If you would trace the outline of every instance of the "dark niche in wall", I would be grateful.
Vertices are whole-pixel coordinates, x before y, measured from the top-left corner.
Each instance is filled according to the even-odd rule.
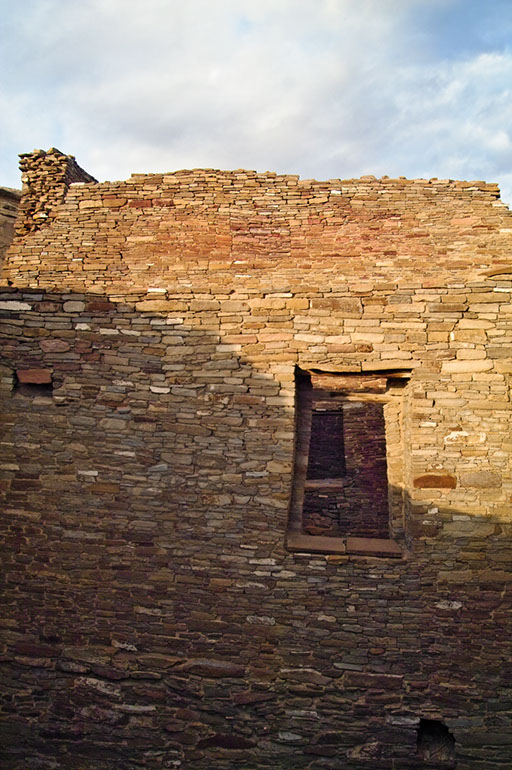
[[[52,396],[53,388],[53,379],[51,370],[45,369],[18,369],[15,374],[14,381],[14,393],[29,397],[46,396]]]
[[[455,738],[441,721],[428,719],[420,719],[418,730],[417,750],[420,757],[427,762],[429,766],[448,768],[453,768],[456,766],[455,759]]]

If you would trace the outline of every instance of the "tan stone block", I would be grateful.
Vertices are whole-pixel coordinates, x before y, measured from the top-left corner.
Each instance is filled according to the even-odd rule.
[[[438,574],[438,579],[442,582],[450,582],[464,584],[474,581],[478,579],[478,573],[472,570],[452,570],[450,571],[440,571]]]
[[[124,206],[128,200],[126,198],[115,196],[117,195],[107,195],[103,197],[103,205],[112,208],[118,208]]]
[[[494,328],[495,324],[491,321],[479,319],[474,319],[464,318],[459,321],[457,325],[457,329],[465,330],[470,329],[487,329]]]
[[[501,474],[488,470],[472,470],[459,473],[460,486],[464,487],[485,488],[489,488],[500,487],[502,482]]]
[[[78,313],[82,312],[85,308],[85,302],[81,301],[68,301],[63,304],[63,308],[64,312],[69,313]]]
[[[493,362],[488,360],[482,361],[477,360],[473,361],[446,361],[442,363],[442,367],[441,369],[442,373],[475,373],[487,371],[493,368]]]
[[[454,537],[489,537],[495,534],[496,526],[494,523],[475,518],[473,519],[453,521],[445,524],[443,528],[443,533]]]
[[[187,304],[183,302],[179,302],[174,300],[144,300],[135,304],[136,310],[146,312],[171,312],[179,310],[187,310]]]
[[[255,310],[270,309],[284,309],[286,304],[285,299],[273,298],[259,298],[249,300],[249,304],[251,308]]]
[[[463,349],[457,351],[457,359],[462,360],[479,360],[484,359],[487,357],[485,349]]]
[[[451,339],[456,342],[461,342],[484,343],[487,341],[487,336],[485,330],[481,329],[456,329],[451,334]]]
[[[471,227],[476,224],[480,223],[482,221],[478,217],[472,216],[467,217],[457,217],[450,220],[450,224],[453,226],[462,227]]]
[[[470,304],[468,307],[469,312],[473,313],[496,314],[501,311],[502,312],[508,312],[503,308],[507,308],[505,305],[501,305],[496,302],[494,303],[482,303]]]
[[[362,308],[361,301],[357,298],[353,297],[341,298],[336,298],[332,298],[316,299],[317,298],[311,300],[311,305],[312,309],[328,310],[334,312],[354,314],[358,314],[362,313]]]
[[[373,344],[378,343],[382,343],[384,340],[384,334],[377,332],[355,332],[350,335],[352,342],[371,343]]]
[[[305,298],[295,298],[287,300],[285,304],[287,308],[295,310],[302,309],[308,309],[309,305],[309,300]]]
[[[218,300],[191,300],[190,307],[191,311],[196,311],[200,312],[207,311],[214,311],[219,310],[221,306]]]
[[[19,311],[31,310],[32,306],[26,302],[22,302],[10,300],[6,301],[0,301],[0,310],[4,310],[16,312]]]

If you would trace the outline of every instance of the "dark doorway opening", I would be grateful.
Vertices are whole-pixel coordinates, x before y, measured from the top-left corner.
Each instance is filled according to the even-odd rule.
[[[352,536],[380,538],[389,538],[389,515],[384,404],[373,400],[366,394],[360,397],[312,387],[308,401],[310,410],[310,432],[307,453],[307,465],[302,516],[304,534],[340,537]]]

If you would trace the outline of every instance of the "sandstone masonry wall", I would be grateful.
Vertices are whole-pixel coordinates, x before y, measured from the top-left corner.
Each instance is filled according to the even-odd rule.
[[[8,768],[301,768],[305,770],[426,767],[416,747],[420,719],[443,722],[455,738],[455,759],[432,759],[430,767],[507,768],[511,763],[510,662],[511,553],[510,380],[512,373],[512,215],[499,201],[497,187],[480,182],[373,179],[316,181],[266,174],[204,170],[132,177],[128,182],[64,184],[60,153],[23,156],[24,172],[31,178],[18,235],[6,261],[0,295],[2,422],[0,481],[3,509],[5,600],[2,701],[4,761]],[[337,547],[292,548],[290,536],[305,537],[297,528],[296,368],[310,373],[408,375],[400,397],[385,404],[391,551],[380,539],[337,538]],[[58,157],[59,175],[48,179],[47,158]],[[48,214],[44,227],[34,225],[37,210]]]

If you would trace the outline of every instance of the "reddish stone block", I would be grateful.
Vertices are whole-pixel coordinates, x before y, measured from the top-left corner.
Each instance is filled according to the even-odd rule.
[[[87,303],[86,310],[90,312],[107,312],[116,308],[115,304],[107,301],[99,300],[94,300]]]
[[[456,488],[457,484],[456,478],[450,474],[425,474],[415,478],[413,484],[415,488],[430,489],[438,488],[443,489],[452,489]]]
[[[140,208],[151,207],[153,204],[152,200],[146,199],[142,199],[138,200],[131,200],[129,203],[129,207],[134,208]]]
[[[25,384],[48,384],[52,382],[52,371],[48,369],[36,368],[31,369],[20,369],[16,370],[17,377],[19,382]]]

